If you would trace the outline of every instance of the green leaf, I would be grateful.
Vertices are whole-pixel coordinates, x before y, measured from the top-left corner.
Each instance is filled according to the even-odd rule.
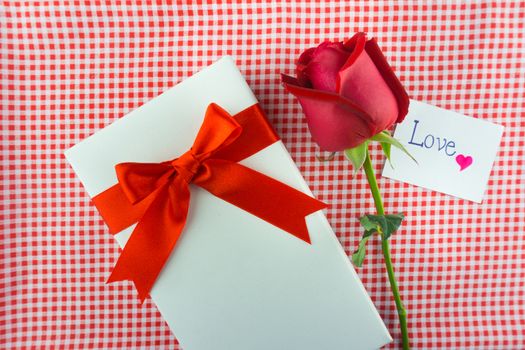
[[[376,141],[381,143],[386,143],[395,147],[399,149],[409,156],[412,160],[418,164],[417,160],[411,155],[405,147],[401,144],[399,140],[398,140],[393,137],[388,133],[387,133],[382,132],[377,134],[370,138],[370,140]],[[389,155],[387,155],[387,158],[389,158]]]
[[[363,237],[359,243],[358,248],[353,254],[352,257],[352,261],[356,267],[361,267],[365,258],[366,254],[366,244],[370,236],[365,237],[364,235]]]
[[[360,218],[361,225],[365,228],[365,235],[370,234],[375,232],[379,232],[384,240],[388,239],[400,226],[402,221],[404,218],[404,214],[400,213],[398,214],[376,215],[369,214],[364,216]]]
[[[369,231],[375,232],[378,231],[378,225],[377,221],[372,220],[368,217],[371,216],[375,216],[373,215],[366,215],[359,218],[361,224],[365,229],[365,234]]]
[[[371,224],[375,225],[375,231],[380,233],[383,234],[388,225],[387,224],[386,219],[384,215],[377,215],[369,214],[364,216],[369,220]]]
[[[374,233],[378,231],[378,225],[376,222],[369,220],[368,216],[364,216],[360,218],[361,225],[365,228],[365,231],[357,249],[352,256],[352,260],[355,266],[361,267],[365,257],[366,253],[366,244],[368,240]]]
[[[386,240],[400,227],[401,223],[405,216],[401,213],[397,214],[377,215],[370,214],[362,216],[359,220],[365,231],[360,242],[359,243],[358,248],[352,255],[352,261],[356,267],[361,267],[366,255],[366,244],[369,239],[374,233],[379,232],[381,235],[383,240]]]
[[[355,147],[350,149],[346,149],[344,152],[347,159],[349,159],[352,163],[354,171],[353,170],[353,175],[355,175],[359,170],[362,166],[365,161],[368,148],[368,141],[366,141],[361,144]]]
[[[402,221],[405,217],[403,213],[398,213],[400,214],[389,214],[385,215],[385,217],[387,224],[388,229],[383,231],[384,232],[383,239],[388,239],[393,233],[397,231],[400,226]]]

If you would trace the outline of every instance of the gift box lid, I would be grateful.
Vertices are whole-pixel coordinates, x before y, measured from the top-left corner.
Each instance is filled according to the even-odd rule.
[[[377,349],[392,340],[387,330],[321,210],[305,218],[311,239],[309,244],[195,186],[190,186],[191,201],[186,228],[150,293],[152,299],[185,350],[253,349]],[[117,183],[114,165],[123,162],[159,162],[174,158],[189,149],[201,124],[207,106],[214,101],[233,115],[258,102],[231,58],[225,57],[172,88],[66,151],[66,156],[91,198]],[[240,163],[311,195],[309,189],[282,142],[278,141]],[[135,225],[115,235],[118,244],[123,248]]]

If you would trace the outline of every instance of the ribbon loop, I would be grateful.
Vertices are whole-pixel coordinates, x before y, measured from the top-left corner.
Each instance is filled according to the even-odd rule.
[[[243,127],[222,108],[213,102],[208,107],[201,127],[196,137],[192,147],[194,154],[195,155],[202,160],[210,157],[221,149],[235,142],[241,134],[243,130]]]
[[[232,117],[223,109],[212,103],[208,108],[202,125],[190,150],[173,160],[159,163],[121,163],[116,166],[118,184],[92,198],[112,232],[117,233],[138,221],[108,281],[133,280],[143,302],[175,246],[184,228],[190,203],[189,183],[193,183],[214,195],[309,243],[310,239],[304,217],[323,208],[325,204],[299,191],[265,175],[236,163],[279,140],[269,125],[257,104]]]
[[[128,162],[117,164],[115,167],[116,172],[119,183],[122,188],[124,193],[131,203],[135,204],[141,201],[153,193],[169,181],[170,176],[174,173],[174,169],[165,162],[163,163],[138,163]]]

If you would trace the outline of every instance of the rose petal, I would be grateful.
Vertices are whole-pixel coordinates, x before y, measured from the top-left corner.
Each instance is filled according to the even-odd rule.
[[[345,64],[341,67],[340,71],[344,70],[354,63],[355,60],[360,56],[363,51],[365,47],[366,41],[366,34],[361,32],[355,34],[352,38],[344,42],[343,46],[346,51],[350,53],[350,54]],[[338,74],[337,85],[337,91],[340,91],[340,74]]]
[[[398,107],[398,114],[396,123],[402,122],[408,112],[409,101],[409,97],[405,89],[391,68],[378,45],[375,39],[371,39],[365,44],[365,49],[369,56],[372,60],[388,86],[393,93],[396,99]]]
[[[308,77],[305,72],[304,72],[308,64],[312,58],[316,48],[314,47],[306,50],[301,54],[298,60],[296,67],[296,74],[300,84],[306,86],[311,86],[311,84]]]
[[[339,88],[338,92],[366,112],[372,118],[375,128],[375,134],[389,127],[397,121],[398,113],[397,100],[374,63],[368,55],[367,51],[362,49],[358,56],[352,55],[349,59],[350,62],[344,65],[344,69],[339,72]],[[357,41],[354,51],[356,53],[361,41]]]
[[[298,65],[307,65],[310,61],[311,60],[316,49],[316,47],[311,47],[313,48],[306,49],[300,56],[298,60]]]
[[[358,107],[348,100],[334,93],[306,88],[299,86],[296,79],[288,76],[282,75],[282,80],[286,89],[291,93],[297,97],[304,111],[312,138],[323,150],[333,152],[341,151],[345,149],[355,147],[374,135],[374,127],[369,116]]]
[[[324,42],[316,48],[314,52],[311,54],[311,58],[303,72],[308,78],[314,89],[332,92],[336,92],[336,84],[339,71],[346,61],[350,53],[345,50],[342,43],[338,43]]]

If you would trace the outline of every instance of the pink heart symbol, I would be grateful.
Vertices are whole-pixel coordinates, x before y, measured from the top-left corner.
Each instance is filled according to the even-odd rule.
[[[455,159],[458,164],[460,167],[460,171],[462,171],[468,167],[473,163],[473,158],[470,156],[466,156],[462,154],[459,154]]]

